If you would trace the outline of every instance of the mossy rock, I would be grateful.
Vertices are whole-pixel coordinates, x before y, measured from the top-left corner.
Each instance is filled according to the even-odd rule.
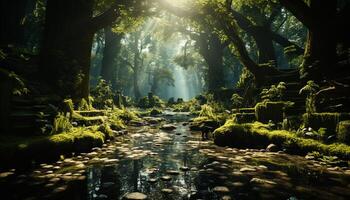
[[[207,117],[197,117],[191,122],[190,123],[190,127],[189,125],[190,130],[195,131],[202,131],[204,127],[210,127],[214,130],[220,126],[220,123],[217,121],[213,119],[211,119]]]
[[[348,144],[350,144],[350,120],[346,120],[348,121],[342,121],[338,123],[337,130],[337,139],[341,142]]]
[[[278,122],[282,122],[283,121],[284,113],[284,109],[286,106],[286,102],[260,102],[262,103],[258,103],[255,107],[255,111],[256,119],[260,122],[264,123],[268,123],[271,120],[276,123]]]
[[[336,133],[336,129],[339,122],[342,121],[346,120],[350,120],[350,114],[348,113],[307,113],[303,115],[303,123],[304,127],[310,127],[315,130],[317,130],[321,128],[326,128],[331,134]]]

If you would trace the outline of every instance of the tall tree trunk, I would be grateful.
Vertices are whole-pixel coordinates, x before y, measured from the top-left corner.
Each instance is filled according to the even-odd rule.
[[[87,99],[89,94],[89,84],[90,62],[91,53],[94,31],[87,30],[87,26],[92,17],[93,0],[48,0],[47,5],[46,18],[43,42],[41,53],[41,71],[47,82],[60,92],[63,97],[69,97],[78,100],[82,98]]]
[[[305,71],[308,79],[320,80],[328,77],[334,66],[336,62],[336,56],[337,37],[335,32],[336,26],[335,28],[334,20],[336,16],[336,11],[337,5],[335,0],[331,2],[327,1],[310,0],[310,7],[313,12],[319,18],[314,20],[314,25],[309,28],[307,42],[305,50],[305,59],[302,65]]]
[[[139,76],[139,71],[138,69],[134,69],[133,78],[133,79],[134,95],[136,100],[139,100],[141,97],[141,95],[138,82]]]
[[[104,29],[105,33],[105,45],[104,49],[103,56],[101,71],[101,77],[112,85],[113,88],[116,88],[116,82],[117,64],[116,59],[120,51],[121,41],[123,34],[114,33],[111,27],[108,27]]]
[[[267,33],[262,27],[261,31],[255,31],[255,33],[253,36],[254,40],[255,40],[258,50],[258,56],[259,58],[258,63],[261,64],[270,62],[272,60],[276,61],[276,58],[275,51],[272,38],[270,34],[265,34]]]
[[[0,46],[6,46],[10,44],[17,46],[24,46],[24,26],[23,21],[25,17],[28,0],[1,0],[0,3]]]
[[[223,78],[224,77],[223,60],[224,49],[225,45],[221,43],[221,42],[217,35],[213,34],[202,33],[198,39],[199,47],[199,51],[202,56],[206,62],[208,66],[207,80],[208,82],[208,90],[209,92],[213,92],[225,86],[225,82]]]
[[[74,101],[78,101],[83,98],[88,99],[89,93],[89,82],[91,51],[94,33],[100,29],[111,25],[120,15],[119,8],[123,2],[117,2],[111,6],[108,10],[93,18],[93,10],[94,0],[47,0],[46,13],[46,18],[43,41],[41,52],[41,61],[40,68],[42,73],[42,77],[63,97],[72,97]]]

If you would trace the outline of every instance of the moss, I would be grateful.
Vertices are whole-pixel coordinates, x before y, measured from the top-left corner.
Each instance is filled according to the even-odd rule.
[[[347,144],[350,144],[350,120],[346,120],[348,121],[342,121],[338,123],[337,130],[337,139],[341,142],[343,142]]]
[[[200,131],[204,128],[202,127],[212,127],[213,130],[218,127],[220,126],[220,122],[216,120],[206,117],[198,117],[194,119],[190,123],[190,130],[196,131]]]
[[[274,122],[282,122],[283,120],[284,113],[284,109],[286,105],[286,102],[260,102],[262,103],[258,103],[255,107],[255,111],[256,119],[261,122],[266,123],[267,123],[271,120]]]
[[[329,134],[333,134],[336,132],[336,128],[339,121],[347,120],[350,119],[350,114],[348,113],[313,113],[311,114],[307,113],[303,115],[303,123],[304,127],[310,127],[314,129],[315,130],[317,130],[321,128],[325,128],[331,133]]]
[[[74,121],[75,121],[80,125],[87,126],[98,125],[102,124],[106,121],[106,117],[102,116],[85,117],[81,116],[82,117],[74,117]]]
[[[33,161],[44,162],[56,160],[62,155],[70,155],[74,152],[87,152],[92,148],[98,146],[102,146],[106,138],[105,134],[99,131],[97,126],[89,128],[73,128],[71,131],[50,136],[21,137],[15,136],[2,136],[0,139],[2,141],[0,144],[0,161],[3,167],[13,166],[14,167],[22,167],[29,166]]]
[[[260,148],[265,148],[268,144],[273,143],[280,146],[285,148],[289,151],[293,153],[300,154],[305,154],[309,152],[316,151],[320,152],[326,155],[334,155],[343,158],[350,159],[350,146],[343,144],[335,143],[330,145],[324,144],[322,142],[311,139],[307,139],[298,137],[295,133],[284,130],[275,130],[273,131],[269,130],[268,125],[257,122],[253,123],[243,124],[236,124],[233,120],[229,120],[223,126],[219,128],[214,131],[214,142],[221,146],[235,146],[239,147]]]
[[[114,137],[113,131],[108,123],[103,123],[105,124],[101,124],[98,128],[98,131],[102,132],[104,135],[106,139],[110,139]]]

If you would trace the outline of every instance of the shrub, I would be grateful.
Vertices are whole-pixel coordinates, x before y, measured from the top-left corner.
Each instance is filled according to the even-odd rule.
[[[201,110],[199,116],[202,117],[207,117],[211,119],[215,119],[217,117],[214,115],[214,111],[213,109],[210,105],[206,104],[201,106]]]
[[[94,100],[94,107],[100,109],[109,108],[113,107],[113,98],[114,94],[113,93],[110,84],[108,84],[105,80],[101,79],[100,79],[96,87],[91,92],[92,96]]]

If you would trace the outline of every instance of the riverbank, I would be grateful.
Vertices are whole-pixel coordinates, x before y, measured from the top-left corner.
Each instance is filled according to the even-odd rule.
[[[340,158],[348,160],[350,159],[350,146],[340,143],[325,144],[317,140],[298,137],[295,133],[289,131],[283,130],[270,130],[268,125],[257,122],[253,123],[239,124],[235,123],[231,120],[228,120],[224,125],[214,131],[214,141],[216,145],[223,146],[227,146],[241,148],[256,148],[265,149],[268,145],[272,143],[278,146],[281,150],[285,148],[288,153],[305,155],[310,152],[316,151],[326,155],[337,156]]]

